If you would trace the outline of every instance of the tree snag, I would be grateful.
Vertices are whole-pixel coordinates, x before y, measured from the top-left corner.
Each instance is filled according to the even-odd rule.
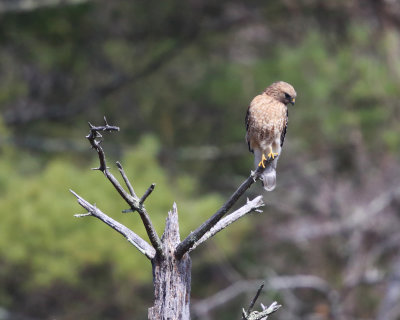
[[[144,206],[144,202],[153,191],[155,183],[149,187],[142,197],[138,197],[121,164],[117,162],[116,164],[127,188],[128,193],[109,170],[106,163],[105,154],[101,146],[102,138],[100,132],[120,131],[118,127],[109,125],[104,117],[105,126],[94,126],[89,123],[90,131],[86,137],[89,141],[92,148],[96,150],[99,158],[99,167],[94,169],[101,171],[114,187],[130,208],[123,212],[132,212],[137,211],[146,230],[150,243],[140,237],[136,233],[107,215],[95,206],[84,199],[75,192],[70,190],[87,213],[74,215],[78,217],[92,216],[102,221],[121,234],[134,246],[152,262],[154,293],[154,306],[148,309],[148,320],[190,320],[191,262],[189,252],[237,220],[252,212],[260,212],[263,205],[262,196],[257,197],[252,200],[247,199],[246,204],[232,213],[227,214],[232,207],[244,193],[260,176],[264,169],[260,167],[250,175],[239,187],[219,210],[192,232],[182,241],[180,239],[177,207],[175,203],[166,220],[165,230],[161,239],[159,237]],[[271,159],[267,159],[264,164],[270,163]],[[270,313],[263,311],[264,317]]]
[[[164,233],[162,237],[162,248],[165,254],[164,258],[155,257],[152,261],[153,269],[153,276],[155,303],[153,307],[149,309],[148,315],[150,319],[190,319],[190,309],[191,269],[191,260],[188,254],[181,259],[177,260],[174,254],[176,246],[180,243],[178,216],[177,207],[174,202],[173,209],[168,214]]]

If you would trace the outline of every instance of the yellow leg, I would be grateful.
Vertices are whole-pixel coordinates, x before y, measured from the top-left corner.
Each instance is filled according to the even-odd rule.
[[[278,155],[278,153],[273,153],[272,147],[270,145],[270,153],[268,154],[268,158],[270,158],[274,159],[276,155],[277,157]]]
[[[267,159],[264,154],[263,152],[262,157],[262,158],[258,165],[259,167],[263,166],[261,167],[265,168],[264,161],[267,160]]]

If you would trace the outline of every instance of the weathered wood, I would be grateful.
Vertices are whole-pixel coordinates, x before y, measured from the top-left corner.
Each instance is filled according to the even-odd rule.
[[[142,253],[148,258],[151,259],[155,258],[156,252],[152,246],[131,230],[117,221],[113,219],[104,213],[94,205],[91,204],[76,193],[71,190],[70,191],[77,199],[79,204],[89,212],[82,214],[77,214],[74,216],[79,218],[83,217],[92,216],[102,221],[109,226],[118,232],[122,235]]]
[[[105,119],[105,126],[95,126],[89,123],[90,131],[87,137],[93,149],[97,152],[99,159],[99,167],[94,169],[101,171],[111,183],[130,208],[122,212],[138,212],[150,241],[150,245],[131,230],[102,212],[97,208],[71,190],[77,198],[80,205],[89,212],[75,215],[77,217],[93,216],[99,219],[120,233],[152,262],[154,291],[155,298],[153,307],[148,309],[148,320],[190,320],[191,266],[190,251],[194,250],[197,246],[242,217],[253,211],[259,211],[263,204],[261,196],[257,197],[229,215],[225,216],[243,194],[260,176],[264,170],[261,166],[249,176],[217,212],[181,242],[179,232],[178,214],[175,202],[173,208],[168,214],[164,233],[161,239],[159,237],[144,206],[144,202],[154,189],[155,184],[152,184],[141,198],[138,197],[121,164],[117,162],[118,169],[126,185],[128,193],[109,170],[101,143],[101,136],[100,132],[119,131],[118,127],[110,126]],[[276,310],[271,311],[253,312],[249,315],[244,311],[245,319],[258,319],[259,314],[268,315]],[[267,159],[266,163],[273,160]]]
[[[133,211],[137,211],[143,223],[150,241],[156,251],[157,255],[163,256],[163,253],[161,247],[161,241],[143,204],[144,198],[141,204],[139,198],[132,196],[134,193],[128,178],[124,173],[121,164],[117,162],[117,165],[130,193],[126,192],[119,182],[109,170],[107,166],[105,154],[101,144],[102,140],[96,140],[103,137],[99,132],[106,132],[119,131],[119,127],[109,125],[105,117],[104,116],[105,126],[95,126],[89,123],[90,131],[86,137],[90,143],[93,149],[97,152],[99,160],[99,167],[92,169],[101,171],[111,183],[119,194],[123,198]]]
[[[176,247],[180,242],[178,215],[176,204],[174,202],[173,210],[168,213],[164,233],[161,240],[164,257],[157,256],[152,260],[153,272],[153,279],[155,299],[153,307],[149,308],[148,315],[148,320],[186,320],[190,319],[190,299],[191,277],[191,259],[187,253],[179,260],[175,257],[175,251]]]
[[[196,242],[193,245],[189,250],[189,253],[198,247],[201,244],[206,241],[217,233],[224,229],[234,222],[248,214],[254,211],[259,212],[263,211],[259,208],[265,205],[263,204],[262,196],[258,196],[252,200],[247,199],[247,203],[240,208],[226,216],[219,221]]]
[[[179,259],[187,252],[191,249],[196,242],[208,231],[220,221],[223,217],[232,207],[250,186],[261,176],[264,171],[266,166],[274,160],[270,157],[263,161],[264,166],[259,166],[253,173],[252,171],[250,175],[238,188],[230,197],[219,210],[195,230],[188,235],[177,247],[175,252],[175,256]]]

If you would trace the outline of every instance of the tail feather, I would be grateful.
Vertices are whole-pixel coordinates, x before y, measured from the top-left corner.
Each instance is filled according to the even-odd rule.
[[[261,175],[261,179],[263,184],[264,189],[267,191],[272,191],[275,189],[276,185],[276,170],[278,158],[277,156],[272,162],[267,165],[265,169]]]
[[[260,178],[262,181],[265,190],[268,191],[272,191],[275,189],[276,183],[276,170],[278,158],[280,156],[276,157],[275,158],[272,162],[268,163]],[[255,168],[257,168],[259,163],[260,162],[262,158],[262,154],[261,150],[257,149],[254,149],[254,160]]]
[[[260,178],[261,178],[263,185],[263,186],[266,191],[272,191],[275,189],[276,185],[276,170],[272,163],[265,168],[265,169]]]

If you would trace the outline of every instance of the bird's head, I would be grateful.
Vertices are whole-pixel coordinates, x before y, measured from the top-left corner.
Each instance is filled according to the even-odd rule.
[[[294,105],[297,94],[293,86],[288,83],[281,81],[277,82],[275,82],[265,89],[264,93],[287,105],[290,103],[290,104]]]

